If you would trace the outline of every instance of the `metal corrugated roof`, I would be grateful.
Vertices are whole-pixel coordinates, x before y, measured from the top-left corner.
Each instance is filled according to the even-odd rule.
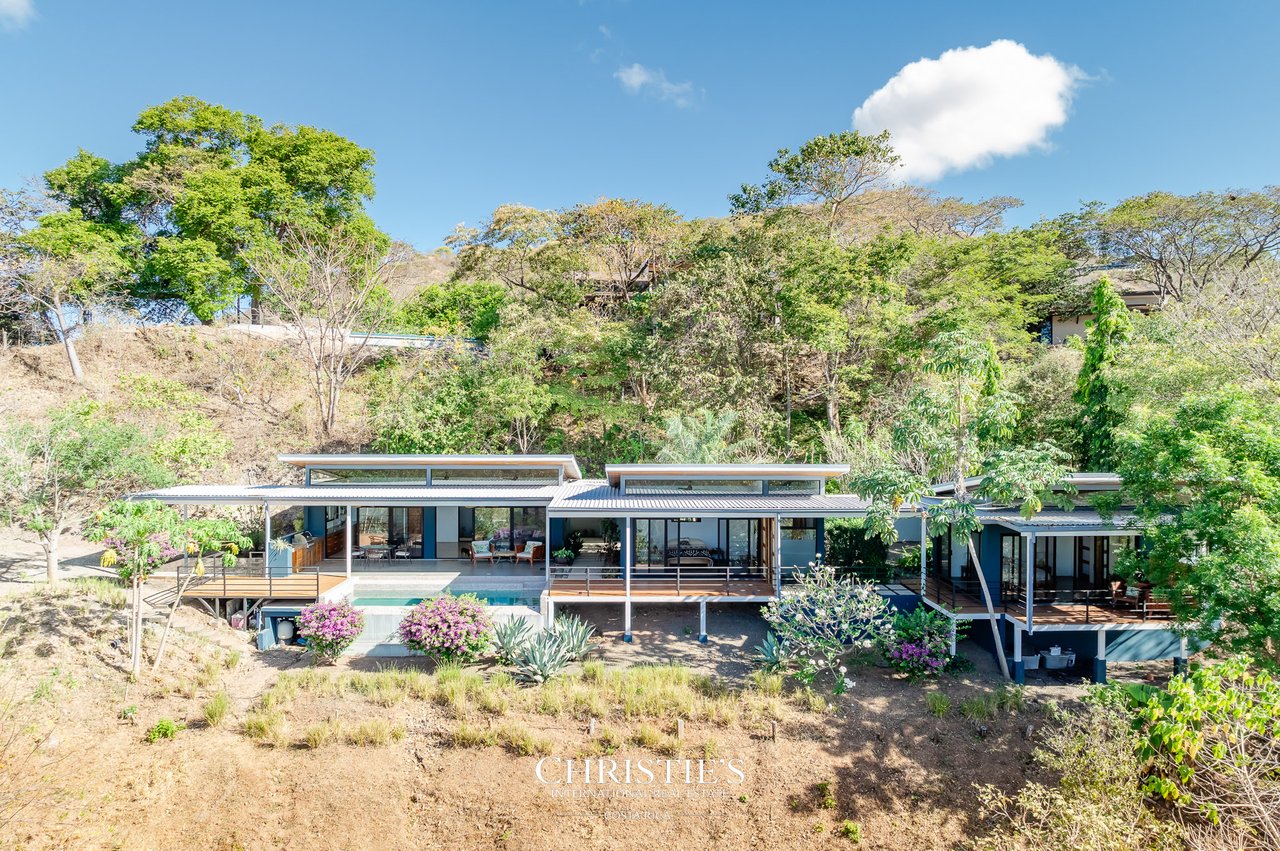
[[[1042,511],[1027,519],[1014,510],[979,510],[976,515],[984,523],[997,523],[1019,531],[1135,531],[1137,516],[1131,512],[1116,512],[1106,520],[1095,510],[1082,508],[1071,511],[1056,509]]]
[[[549,516],[689,516],[703,514],[718,516],[765,516],[775,514],[797,517],[812,517],[863,514],[869,501],[850,495],[762,495],[726,496],[688,494],[623,496],[619,489],[600,479],[539,486],[498,485],[488,486],[407,486],[385,485],[364,486],[212,485],[184,485],[135,494],[133,499],[154,499],[170,504],[204,504],[349,505],[366,506],[399,505],[511,505],[548,506]]]
[[[1113,490],[1119,488],[1122,483],[1120,476],[1114,473],[1106,472],[1085,472],[1069,472],[1065,481],[1081,490],[1089,491],[1102,490]],[[932,486],[932,492],[937,495],[946,495],[955,492],[955,482],[944,482]],[[973,490],[980,486],[984,480],[985,476],[973,476],[965,479],[966,489]]]
[[[382,485],[364,486],[322,485],[310,486],[264,485],[187,485],[154,490],[133,495],[132,499],[154,499],[170,504],[262,504],[268,502],[281,505],[360,505],[364,506],[445,504],[450,505],[519,505],[548,506],[557,490],[557,485],[415,486]]]
[[[815,517],[863,514],[869,504],[868,500],[853,495],[707,495],[693,494],[663,495],[659,494],[623,495],[619,488],[602,481],[584,481],[560,488],[549,508],[549,516],[642,516],[649,517],[709,515],[718,516],[736,515],[757,517],[778,514],[791,517]]]
[[[281,454],[277,456],[279,461],[301,467],[325,465],[384,467],[495,467],[518,468],[560,468],[567,479],[581,479],[581,474],[575,457],[571,455],[460,455],[355,453],[351,454]]]
[[[850,467],[846,464],[805,464],[751,463],[717,464],[653,463],[641,464],[606,464],[606,478],[611,485],[619,484],[621,477],[646,477],[675,478],[702,477],[747,478],[794,477],[834,478],[848,474]]]

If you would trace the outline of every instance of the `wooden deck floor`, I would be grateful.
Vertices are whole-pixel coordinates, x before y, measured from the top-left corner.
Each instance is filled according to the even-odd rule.
[[[678,586],[674,579],[633,581],[631,588],[632,599],[729,600],[749,599],[754,600],[771,599],[774,595],[774,587],[766,581],[734,580],[727,584],[722,580],[693,579],[681,580]],[[551,597],[556,600],[585,599],[620,600],[626,596],[625,582],[615,579],[593,579],[589,584],[582,580],[555,579],[550,590]]]
[[[1119,624],[1166,623],[1171,617],[1163,611],[1145,616],[1135,609],[1114,608],[1109,605],[1086,604],[1082,602],[1060,604],[1036,603],[1033,608],[1033,624]],[[957,614],[966,615],[987,614],[987,609],[980,597],[959,591],[952,594],[948,585],[943,585],[941,589],[935,588],[935,582],[931,579],[928,588],[928,599]],[[1026,617],[1025,602],[1020,600],[1007,606],[997,602],[995,606],[997,615],[1006,614],[1025,621]],[[902,581],[913,591],[919,593],[919,579]]]
[[[187,598],[214,599],[226,599],[265,598],[313,600],[347,580],[344,574],[299,574],[269,578],[258,576],[229,576],[212,578],[207,582],[189,587],[182,595]]]

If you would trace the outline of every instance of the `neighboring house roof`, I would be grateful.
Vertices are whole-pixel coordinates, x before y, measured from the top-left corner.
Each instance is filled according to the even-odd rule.
[[[808,477],[834,478],[848,474],[850,469],[848,464],[760,464],[754,463],[720,464],[651,463],[647,464],[606,464],[606,478],[611,485],[618,485],[622,477],[683,478],[695,477],[756,478],[785,478]]]
[[[1028,518],[1011,509],[980,509],[977,515],[979,520],[985,524],[996,523],[1019,532],[1038,532],[1042,533],[1095,531],[1102,532],[1126,532],[1133,535],[1138,524],[1138,517],[1130,512],[1117,512],[1105,519],[1096,510],[1084,509],[1065,511],[1056,509],[1043,511]]]
[[[1122,483],[1120,476],[1114,473],[1104,472],[1074,472],[1067,475],[1066,481],[1080,491],[1107,491],[1119,489]],[[954,494],[955,490],[954,482],[934,484],[931,489],[936,496],[948,496]],[[985,478],[981,476],[965,478],[964,482],[967,489],[972,490],[980,486]]]
[[[790,517],[858,516],[865,513],[870,501],[857,496],[818,494],[740,495],[681,494],[677,495],[624,495],[618,487],[606,481],[584,481],[561,487],[549,507],[549,515],[558,517],[587,516],[679,517],[696,515],[759,517],[777,514]]]
[[[300,467],[330,465],[383,468],[394,467],[512,468],[558,468],[563,471],[564,478],[576,480],[582,477],[575,457],[571,455],[468,455],[359,453],[355,454],[282,454],[277,456],[279,461]]]

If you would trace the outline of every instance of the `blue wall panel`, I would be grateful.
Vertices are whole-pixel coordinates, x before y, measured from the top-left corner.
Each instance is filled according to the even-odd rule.
[[[428,559],[436,558],[436,518],[436,507],[424,507],[423,512],[423,558]]]

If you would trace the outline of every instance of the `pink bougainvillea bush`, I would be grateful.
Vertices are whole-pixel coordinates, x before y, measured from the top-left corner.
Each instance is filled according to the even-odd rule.
[[[307,645],[321,662],[331,663],[350,647],[364,629],[364,615],[362,610],[354,607],[347,601],[337,603],[319,603],[303,608],[297,622],[298,634],[306,639]]]
[[[447,595],[418,603],[399,624],[399,633],[403,644],[410,648],[446,661],[471,662],[487,650],[491,642],[492,626],[482,602],[474,595],[451,596]]]

